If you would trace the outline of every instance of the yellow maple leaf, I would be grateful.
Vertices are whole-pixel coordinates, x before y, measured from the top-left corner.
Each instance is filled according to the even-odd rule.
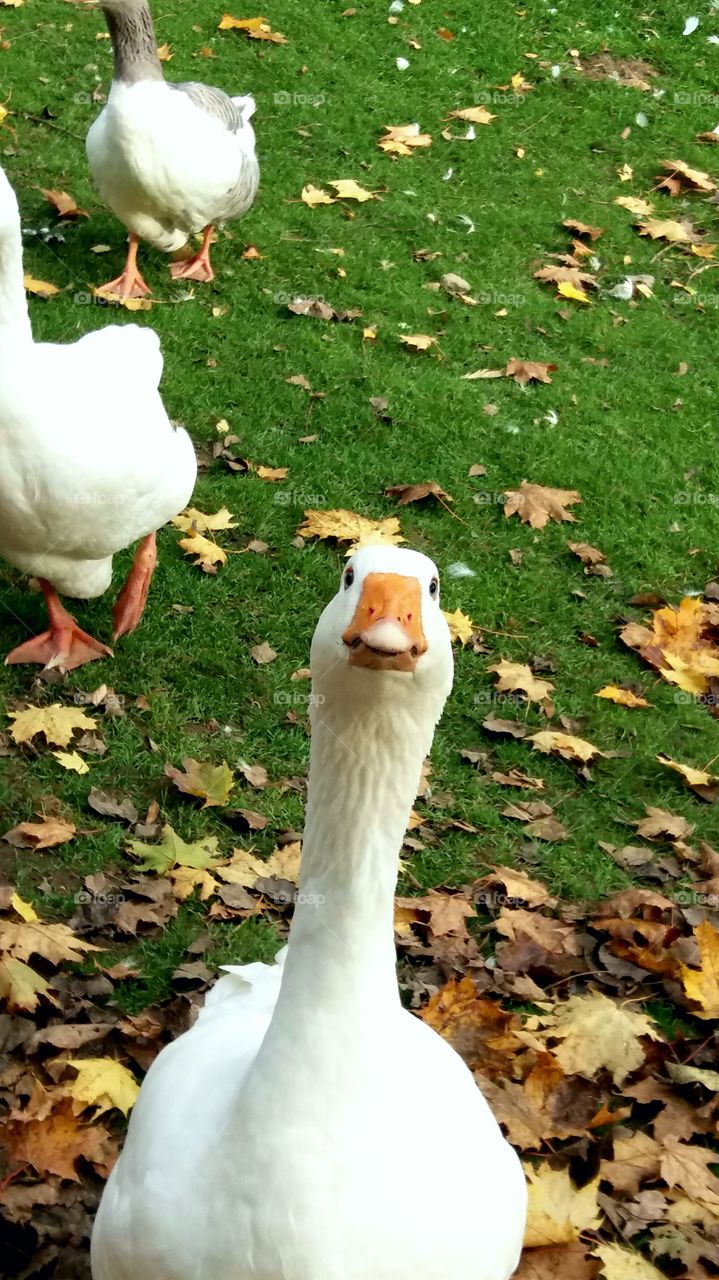
[[[666,606],[653,612],[652,627],[631,623],[624,627],[620,634],[622,641],[643,659],[658,670],[665,680],[699,697],[708,691],[710,679],[719,675],[719,650],[710,635],[715,623],[715,607],[692,597],[686,597],[676,607]]]
[[[523,692],[526,696],[528,701],[542,702],[549,698],[555,686],[552,682],[535,677],[529,666],[525,664],[510,662],[503,659],[486,669],[498,675],[497,692]]]
[[[713,260],[715,256],[717,248],[716,244],[705,243],[700,245],[694,244],[690,245],[690,252],[695,256],[700,258]]]
[[[648,217],[654,212],[654,206],[648,201],[642,198],[627,196],[620,196],[615,198],[614,203],[619,206],[640,217]]]
[[[522,480],[519,488],[515,490],[505,489],[506,502],[504,508],[505,518],[517,513],[521,522],[528,523],[533,529],[542,529],[551,520],[558,522],[566,521],[575,523],[576,517],[565,508],[582,502],[581,494],[577,491],[569,491],[533,484]]]
[[[464,613],[460,609],[456,609],[453,613],[442,611],[449,628],[452,642],[457,641],[463,646],[467,644],[474,634],[475,628],[474,624],[470,618]]]
[[[532,744],[533,748],[547,754],[555,754],[566,760],[588,763],[596,758],[605,756],[603,752],[587,741],[559,731],[544,730],[531,735],[528,739]]]
[[[589,305],[591,301],[587,293],[582,289],[575,287],[570,281],[563,281],[558,284],[558,294],[562,297],[582,303]]]
[[[171,47],[167,42],[157,47],[157,55],[160,61],[164,62],[168,62],[173,58],[174,54]]]
[[[669,172],[670,176],[680,181],[682,185],[687,186],[691,189],[711,193],[716,190],[716,185],[706,172],[689,167],[684,161],[662,161],[662,167]]]
[[[371,200],[376,199],[375,193],[369,191],[362,187],[354,180],[338,180],[331,181],[327,184],[335,190],[338,199],[350,199],[355,200],[361,203]]]
[[[89,767],[86,761],[81,757],[77,751],[69,752],[56,751],[51,754],[64,769],[83,775],[89,772]]]
[[[67,746],[76,730],[95,729],[97,722],[78,707],[65,707],[58,703],[47,707],[30,706],[21,711],[8,712],[8,717],[14,721],[11,731],[12,740],[18,744],[28,743],[39,734],[43,735],[48,744],[63,747]]]
[[[410,335],[399,335],[399,340],[413,351],[424,351],[437,344],[437,339],[431,335],[423,334],[412,334]]]
[[[644,1063],[646,1054],[641,1042],[644,1037],[661,1040],[650,1018],[595,991],[589,994],[573,996],[555,1006],[549,1013],[536,1015],[528,1019],[526,1025],[529,1031],[541,1026],[544,1038],[560,1042],[551,1050],[566,1075],[578,1074],[590,1079],[605,1070],[610,1072],[618,1088],[629,1075]]]
[[[455,118],[483,125],[488,124],[497,117],[490,113],[485,106],[480,104],[469,108],[454,110],[449,113],[450,118]]]
[[[27,292],[44,298],[52,297],[60,292],[59,287],[49,282],[43,281],[35,278],[28,274],[24,274],[24,287]]]
[[[378,142],[378,147],[387,153],[408,156],[412,154],[413,149],[429,147],[432,143],[431,134],[421,133],[419,124],[414,123],[401,126],[384,126],[385,134]]]
[[[88,1106],[97,1107],[96,1115],[115,1107],[127,1116],[139,1093],[139,1086],[131,1072],[117,1060],[110,1058],[88,1058],[76,1059],[57,1059],[62,1064],[74,1068],[77,1073],[76,1079],[66,1086],[67,1095],[80,1105],[76,1109],[76,1115]]]
[[[598,1244],[593,1255],[601,1260],[604,1280],[665,1280],[664,1274],[657,1269],[640,1254],[617,1244]]]
[[[8,1007],[11,1011],[23,1010],[32,1013],[37,1007],[41,996],[56,1004],[57,1002],[49,993],[49,982],[27,964],[11,958],[5,958],[0,964],[0,996],[7,1001]]]
[[[525,1165],[528,1184],[528,1211],[524,1242],[525,1246],[530,1248],[571,1242],[578,1239],[581,1232],[599,1228],[602,1216],[597,1203],[599,1176],[580,1190],[572,1183],[567,1169],[553,1170],[547,1164],[538,1169]]]
[[[43,923],[39,921],[18,922],[0,921],[0,953],[25,962],[33,955],[39,955],[56,966],[64,961],[79,962],[87,951],[98,951],[102,949],[77,938],[69,927],[58,923]]]
[[[695,1016],[705,1019],[719,1019],[719,932],[706,920],[695,928],[694,932],[700,951],[701,969],[695,970],[683,965],[681,971],[682,981],[687,997],[702,1007],[695,1011]]]
[[[204,513],[194,508],[187,508],[184,512],[172,519],[171,523],[176,527],[186,532],[197,532],[202,533],[220,531],[237,527],[232,514],[224,507],[213,514]],[[229,426],[224,422],[215,429]]]
[[[276,482],[286,479],[288,472],[288,468],[284,467],[274,468],[259,464],[252,467],[259,478],[267,482]]]
[[[14,891],[11,898],[11,908],[26,922],[31,922],[38,921],[39,918],[32,905],[26,902]]]
[[[327,192],[310,184],[303,186],[300,199],[308,206],[313,207],[320,205],[327,205],[335,203],[334,198],[330,196]]]
[[[193,563],[203,571],[209,574],[217,573],[217,565],[224,565],[228,558],[227,554],[218,544],[201,534],[197,533],[179,540],[179,546],[189,555],[196,557]]]
[[[719,777],[691,766],[674,761],[663,753],[659,753],[656,758],[660,764],[677,772],[684,778],[689,787],[701,794],[703,789],[707,789],[712,792],[719,788]]]
[[[268,21],[263,17],[256,17],[248,19],[238,19],[226,12],[219,23],[218,30],[238,30],[245,34],[251,39],[263,40],[279,44],[284,44],[288,43],[287,37],[277,31],[273,31]]]
[[[303,523],[298,527],[298,534],[304,538],[314,537],[324,540],[329,539],[351,544],[346,554],[351,555],[362,545],[398,545],[406,541],[400,533],[400,523],[398,517],[390,517],[379,520],[372,520],[349,511],[338,509],[336,510],[305,510]]]
[[[694,234],[690,224],[674,220],[656,219],[649,219],[637,225],[640,235],[649,237],[653,239],[664,239],[671,243],[683,243],[691,241]]]
[[[635,694],[630,690],[626,689],[610,684],[597,691],[594,696],[600,698],[608,700],[628,708],[645,708],[651,705],[646,699]]]

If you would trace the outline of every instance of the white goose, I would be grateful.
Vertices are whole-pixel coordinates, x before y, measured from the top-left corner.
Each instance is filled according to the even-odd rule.
[[[20,217],[15,193],[0,168],[0,555],[15,567],[40,579],[51,624],[48,631],[11,651],[6,663],[36,662],[69,670],[112,652],[83,631],[59,601],[58,592],[87,600],[105,592],[111,581],[113,555],[142,538],[128,579],[114,608],[114,639],[133,630],[140,621],[156,560],[155,530],[187,505],[196,479],[196,461],[190,437],[170,423],[158,391],[163,362],[156,333],[133,325],[109,326],[66,345],[34,343],[24,289]],[[123,380],[115,378],[119,363],[126,365]]]
[[[230,97],[218,88],[194,82],[172,84],[164,81],[148,0],[74,0],[91,8],[102,7],[112,39],[115,67],[108,102],[87,134],[87,154],[93,177],[102,197],[130,232],[127,261],[122,275],[104,286],[102,291],[120,296],[139,297],[150,292],[137,267],[137,251],[140,238],[166,253],[182,248],[192,233],[203,232],[202,248],[191,258],[171,265],[173,279],[214,280],[209,251],[215,225],[240,217],[253,204],[259,184],[259,168],[255,153],[255,135],[250,121],[256,106],[252,97]]]
[[[393,900],[399,852],[423,760],[452,682],[452,653],[433,563],[414,551],[384,547],[360,549],[346,567],[337,593],[323,613],[314,635],[311,761],[301,884],[287,951],[273,967],[259,963],[233,969],[215,985],[194,1027],[161,1052],[142,1085],[125,1146],[103,1194],[92,1240],[93,1280],[507,1280],[517,1266],[524,1230],[526,1195],[522,1169],[463,1062],[444,1040],[401,1006],[395,972]]]

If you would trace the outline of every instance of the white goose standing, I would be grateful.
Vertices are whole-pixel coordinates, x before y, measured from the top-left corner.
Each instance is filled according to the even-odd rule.
[[[169,83],[164,80],[148,0],[100,0],[113,44],[114,75],[107,103],[87,134],[87,154],[93,178],[104,200],[130,231],[127,262],[121,276],[102,287],[104,292],[134,298],[150,292],[137,266],[138,240],[143,240],[168,253],[183,247],[192,233],[203,232],[202,248],[191,258],[171,264],[172,278],[208,281],[215,279],[209,258],[214,225],[238,218],[252,206],[260,182],[254,131],[250,122],[256,106],[251,96],[230,97],[220,89],[197,82]],[[75,0],[96,9],[99,0]]]
[[[360,549],[347,565],[338,592],[323,613],[314,635],[311,763],[300,891],[286,953],[273,967],[259,963],[233,969],[215,985],[194,1028],[162,1051],[143,1083],[124,1149],[102,1197],[92,1241],[93,1280],[508,1280],[519,1261],[527,1198],[522,1170],[465,1065],[444,1040],[401,1006],[395,972],[393,897],[400,848],[421,767],[452,682],[452,653],[434,565],[418,552],[385,547]]]
[[[61,603],[57,591],[86,600],[103,594],[111,583],[113,555],[141,539],[130,574],[114,608],[114,639],[135,629],[141,619],[156,559],[156,530],[187,505],[196,479],[196,461],[190,436],[170,422],[158,391],[163,366],[158,336],[135,325],[109,326],[66,345],[34,343],[25,295],[20,217],[16,197],[4,171],[0,171],[0,555],[15,567],[40,579],[50,621],[49,631],[16,647],[5,660],[10,664],[37,662],[67,670],[111,654],[111,650],[80,629]],[[117,366],[125,363],[124,378],[116,381]]]

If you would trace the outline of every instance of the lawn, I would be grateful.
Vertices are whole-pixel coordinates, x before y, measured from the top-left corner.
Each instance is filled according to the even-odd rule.
[[[170,281],[165,258],[145,248],[140,260],[155,300],[151,311],[130,314],[94,300],[91,289],[121,269],[125,231],[100,204],[85,166],[84,137],[110,82],[111,53],[101,13],[42,0],[2,9],[0,96],[9,112],[0,134],[1,159],[18,194],[26,235],[26,271],[60,289],[51,299],[30,298],[35,339],[66,342],[107,323],[151,324],[163,340],[165,405],[196,441],[202,465],[193,505],[209,514],[227,506],[236,526],[215,536],[230,555],[214,576],[192,566],[173,527],[161,531],[159,566],[142,626],[105,661],[48,684],[34,668],[0,668],[0,732],[10,730],[6,712],[30,703],[66,702],[105,683],[123,700],[121,716],[94,709],[107,749],[82,777],[64,770],[50,752],[0,744],[0,831],[47,812],[75,822],[77,838],[51,851],[18,850],[0,839],[4,875],[45,919],[69,919],[86,875],[104,872],[116,886],[130,873],[127,824],[98,816],[87,805],[89,789],[119,789],[144,815],[150,805],[187,841],[214,834],[223,853],[240,844],[268,856],[288,831],[302,830],[303,794],[299,784],[254,788],[240,770],[262,764],[273,784],[304,777],[308,758],[307,683],[291,676],[306,665],[314,623],[337,581],[344,550],[331,542],[296,539],[306,508],[345,508],[376,520],[398,515],[405,540],[434,558],[442,575],[443,607],[471,618],[476,640],[456,647],[456,685],[435,742],[431,786],[441,802],[420,812],[471,826],[420,830],[405,854],[400,890],[407,894],[468,884],[497,862],[525,868],[568,901],[601,898],[633,881],[601,845],[629,845],[648,804],[685,816],[708,843],[719,839],[719,808],[703,802],[655,759],[659,752],[704,770],[719,754],[716,718],[619,642],[618,626],[649,615],[629,600],[650,592],[673,604],[701,592],[718,571],[719,505],[715,442],[717,265],[688,246],[642,236],[618,195],[648,199],[657,219],[691,220],[711,245],[719,234],[719,204],[709,193],[655,190],[665,160],[717,174],[719,152],[696,139],[719,122],[715,67],[719,18],[702,2],[700,28],[688,36],[676,5],[597,1],[590,6],[410,2],[388,23],[387,4],[369,0],[274,0],[263,12],[288,43],[258,42],[218,28],[223,8],[203,0],[154,6],[158,40],[170,45],[169,79],[203,79],[255,97],[262,191],[251,213],[221,234],[214,251],[215,283],[184,290]],[[191,898],[163,930],[141,928],[137,938],[105,933],[109,964],[124,960],[138,975],[116,985],[112,999],[131,1015],[176,996],[173,972],[201,952],[207,965],[272,956],[285,930],[278,912],[209,919],[209,905]],[[555,719],[608,754],[585,780],[564,761],[482,729],[486,715],[525,719],[533,732],[548,725],[536,704],[494,694],[497,678],[486,669],[501,658],[527,664],[554,684]],[[250,835],[220,808],[203,810],[173,787],[163,770],[188,756],[235,770],[231,807],[260,811],[268,825]],[[554,843],[528,839],[501,811],[515,796],[490,776],[513,767],[539,776],[568,838]],[[586,303],[559,296],[533,273],[572,248],[564,218],[605,229],[583,262],[600,280]],[[575,523],[551,522],[540,531],[503,514],[504,494],[523,481],[579,492]],[[41,599],[21,576],[0,562],[0,644],[4,653],[42,625]],[[646,90],[587,74],[580,62],[608,49],[615,58],[646,60],[656,72]],[[548,383],[463,378],[476,370],[504,368],[513,357],[556,365]],[[433,137],[431,145],[396,157],[377,148],[384,126],[413,122]],[[300,192],[352,178],[376,198],[308,207]],[[229,452],[287,474],[275,482],[211,456],[222,420],[237,439]],[[298,294],[362,313],[345,324],[291,313],[286,304]],[[433,480],[453,499],[398,506],[387,486]],[[56,222],[39,188],[67,190],[91,216]],[[82,627],[108,639],[110,597],[75,608]],[[652,706],[635,711],[594,696],[606,684],[631,684]],[[567,539],[600,548],[614,576],[586,575]],[[496,117],[466,140],[467,122],[448,114],[482,102]],[[608,293],[629,274],[654,277],[651,289],[624,300]],[[439,283],[447,272],[467,280],[469,303]],[[278,656],[259,665],[250,651],[265,641]],[[489,752],[487,767],[472,768],[462,750]],[[436,340],[417,352],[400,339],[417,333]],[[116,560],[117,584],[130,564],[127,553]],[[517,72],[533,87],[511,87]]]

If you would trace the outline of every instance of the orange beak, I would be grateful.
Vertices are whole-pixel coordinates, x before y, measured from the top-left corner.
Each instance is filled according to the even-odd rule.
[[[395,574],[371,573],[364,579],[360,598],[353,619],[343,635],[343,641],[350,651],[349,665],[377,670],[414,671],[419,659],[428,649],[421,622],[421,602],[420,585],[417,579]]]

